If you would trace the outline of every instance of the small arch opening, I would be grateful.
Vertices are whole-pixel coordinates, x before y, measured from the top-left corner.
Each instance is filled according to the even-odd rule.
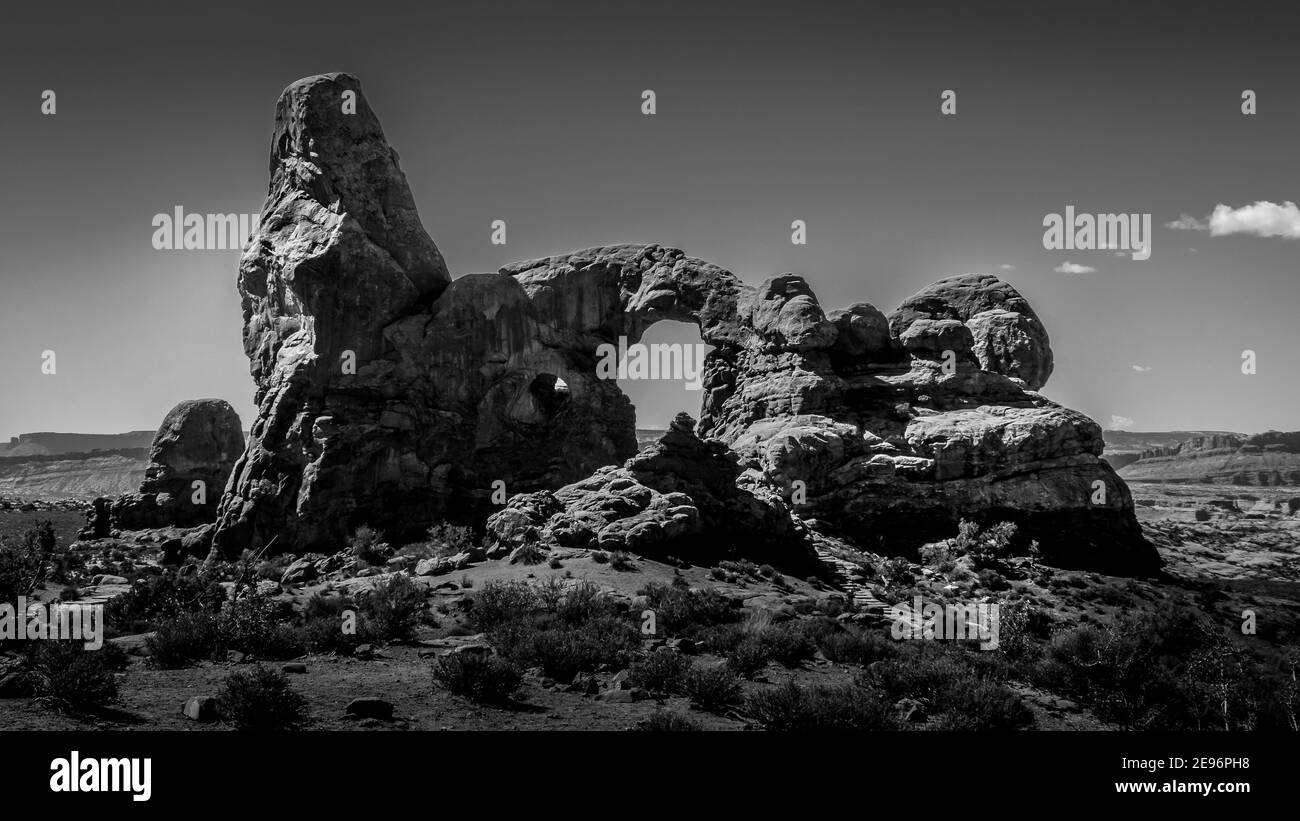
[[[563,379],[556,375],[547,373],[537,375],[529,385],[529,392],[542,414],[547,418],[552,418],[558,414],[570,400],[570,389]]]

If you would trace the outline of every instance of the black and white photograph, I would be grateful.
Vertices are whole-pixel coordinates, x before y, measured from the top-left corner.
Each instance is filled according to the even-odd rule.
[[[297,809],[331,808],[330,772],[303,761],[360,748],[391,760],[392,778],[455,780],[446,759],[493,760],[540,785],[571,762],[594,780],[748,780],[759,793],[777,761],[902,774],[949,755],[975,763],[932,772],[935,798],[1017,768],[1055,800],[1240,810],[1251,797],[1286,801],[1300,723],[1300,118],[1300,10],[1292,3],[623,0],[71,4],[53,0],[7,6],[0,30],[0,743],[0,807],[144,807],[189,802],[215,769],[284,767]],[[714,756],[739,769],[707,776]]]

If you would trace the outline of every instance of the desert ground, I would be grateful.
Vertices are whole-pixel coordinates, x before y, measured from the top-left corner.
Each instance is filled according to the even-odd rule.
[[[472,535],[449,529],[395,550],[368,535],[305,574],[285,557],[215,570],[218,583],[264,605],[270,621],[304,631],[312,600],[367,602],[401,576],[416,591],[405,629],[382,635],[275,642],[239,637],[243,651],[217,644],[177,662],[173,646],[158,659],[158,635],[179,612],[110,614],[108,661],[114,696],[99,704],[73,704],[23,678],[37,664],[12,642],[0,655],[0,729],[108,729],[229,730],[241,725],[214,712],[197,721],[182,710],[196,699],[221,703],[232,673],[270,670],[303,700],[293,726],[315,729],[417,730],[854,729],[1114,729],[1156,727],[1283,727],[1295,718],[1294,651],[1300,617],[1300,519],[1257,503],[1300,494],[1300,489],[1134,484],[1132,490],[1144,531],[1167,564],[1163,572],[1141,580],[1049,567],[1020,556],[989,560],[977,568],[951,544],[945,558],[849,557],[852,581],[829,572],[802,580],[742,560],[706,567],[582,549],[485,557]],[[85,515],[81,503],[7,499],[0,503],[0,534],[12,541],[49,521],[67,569],[36,592],[39,599],[122,600],[132,581],[196,576],[199,566],[160,567],[165,530],[126,539],[75,541]],[[565,657],[510,636],[511,621],[485,617],[484,599],[524,588],[544,592],[530,605],[564,614],[565,597],[594,596],[624,634]],[[983,653],[969,643],[892,640],[883,607],[915,597],[1003,602],[1020,617],[1003,619],[1001,648]],[[499,698],[437,682],[434,671],[445,659],[503,659],[518,672],[517,686]],[[1204,673],[1210,643],[1195,637],[1196,625],[1208,625],[1220,636],[1215,664],[1231,666],[1231,676]],[[1163,675],[1141,677],[1110,652],[1118,644]],[[718,681],[685,685],[690,670],[716,673]],[[1246,610],[1257,614],[1255,635],[1238,630]],[[641,630],[647,608],[660,618],[654,635]],[[1193,646],[1176,647],[1178,634],[1193,637]]]

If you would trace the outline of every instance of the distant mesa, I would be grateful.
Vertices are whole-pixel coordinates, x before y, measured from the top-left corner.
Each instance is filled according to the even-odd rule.
[[[1117,470],[1139,460],[1145,452],[1164,447],[1174,446],[1192,438],[1215,435],[1241,435],[1223,431],[1151,431],[1145,432],[1122,430],[1106,430],[1103,434],[1105,445],[1103,458]]]
[[[95,451],[116,451],[149,447],[154,437],[154,431],[134,431],[120,434],[92,434],[41,432],[24,434],[10,439],[8,445],[0,445],[0,458],[39,456],[52,456],[89,453]]]
[[[1251,435],[1232,433],[1202,433],[1172,444],[1155,445],[1142,451],[1138,459],[1120,469],[1120,475],[1127,480],[1133,481],[1181,484],[1207,484],[1253,486],[1300,486],[1300,432],[1269,432]]]

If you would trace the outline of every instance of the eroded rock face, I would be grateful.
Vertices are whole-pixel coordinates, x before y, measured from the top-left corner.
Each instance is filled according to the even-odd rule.
[[[333,549],[359,524],[374,524],[397,540],[443,518],[468,519],[485,514],[494,481],[504,481],[511,492],[558,486],[635,452],[634,410],[615,385],[600,380],[539,322],[537,309],[519,280],[502,274],[472,275],[452,282],[439,251],[420,225],[403,173],[354,77],[336,73],[304,79],[286,89],[278,104],[271,158],[271,186],[259,226],[239,268],[246,346],[257,388],[258,418],[221,509],[213,549],[228,556],[278,537],[277,550]],[[343,92],[356,92],[356,114],[340,114]]]
[[[489,498],[497,479],[515,496],[489,527],[500,541],[527,539],[678,555],[718,539],[756,555],[807,556],[807,522],[872,551],[907,552],[923,542],[952,535],[960,518],[1015,519],[1056,563],[1122,572],[1148,571],[1159,563],[1137,526],[1127,488],[1101,459],[1100,427],[1036,393],[1051,373],[1052,355],[1046,332],[1023,295],[992,275],[965,275],[931,285],[887,316],[866,302],[826,314],[804,278],[786,273],[752,286],[718,266],[659,245],[604,246],[510,265],[497,272],[450,279],[435,246],[420,227],[401,171],[353,77],[325,74],[287,88],[278,107],[270,195],[252,245],[240,263],[246,345],[257,386],[259,418],[220,508],[213,550],[230,555],[277,537],[280,550],[333,549],[357,524],[368,523],[398,540],[440,519],[481,522],[494,510]],[[638,341],[647,327],[662,319],[692,322],[713,349],[705,360],[703,405],[695,431],[684,419],[658,443],[636,455],[634,410],[615,382],[596,374],[599,346]],[[357,115],[335,115],[343,90],[357,91]]]
[[[168,413],[156,434],[149,452],[149,463],[138,491],[112,500],[97,500],[90,514],[89,531],[100,538],[113,529],[131,530],[169,526],[190,527],[212,522],[233,467],[245,448],[245,439],[238,414],[226,401],[215,399],[199,399],[181,402]]]
[[[901,339],[908,333],[910,327],[919,320],[958,320],[971,330],[973,351],[984,369],[1023,381],[1029,389],[1036,390],[1045,385],[1053,370],[1053,358],[1046,330],[1029,304],[1011,285],[990,274],[965,274],[944,279],[929,286],[903,302],[890,317],[891,332]]]
[[[658,440],[621,465],[602,468],[589,477],[554,491],[514,496],[505,509],[488,519],[488,535],[500,544],[519,545],[528,542],[613,551],[624,550],[652,558],[687,557],[696,562],[740,557],[810,570],[816,562],[806,530],[777,493],[767,486],[745,487],[736,454],[720,442],[701,440],[694,434],[695,421],[684,413],[679,414],[668,431]]]

